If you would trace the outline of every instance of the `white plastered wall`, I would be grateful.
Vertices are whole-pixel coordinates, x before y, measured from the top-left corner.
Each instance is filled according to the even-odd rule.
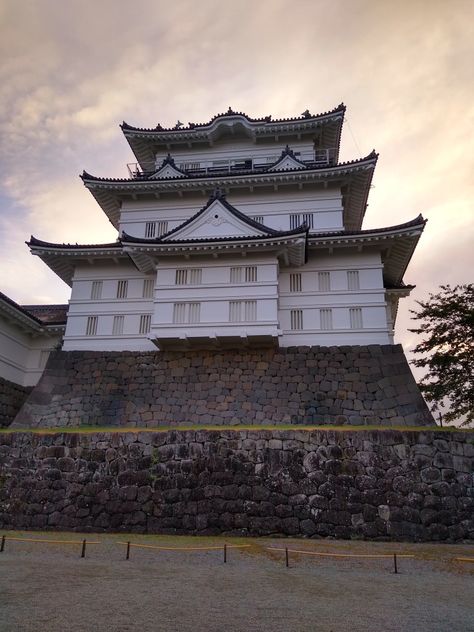
[[[64,351],[75,350],[101,350],[106,351],[145,350],[155,350],[156,348],[148,339],[147,334],[140,334],[140,316],[153,313],[153,298],[143,298],[144,280],[149,279],[154,280],[154,276],[147,276],[137,270],[131,261],[120,261],[115,264],[97,262],[93,265],[77,265],[74,275],[66,330],[63,347]],[[92,336],[86,335],[88,316],[97,316],[97,333]],[[119,335],[113,335],[114,316],[124,316],[123,333]],[[117,298],[117,287],[120,280],[127,280],[127,298]],[[93,281],[102,281],[101,298],[91,299]]]
[[[261,217],[264,224],[276,230],[290,230],[290,214],[313,213],[313,233],[343,230],[343,219],[342,198],[340,189],[336,187],[297,191],[262,192],[253,194],[233,193],[227,198],[229,203],[250,217]],[[194,215],[205,205],[206,201],[201,195],[190,198],[171,200],[163,200],[123,202],[119,229],[133,236],[144,237],[147,222],[167,221],[167,231],[175,228]]]
[[[382,275],[383,267],[379,252],[358,252],[354,250],[341,250],[332,254],[321,254],[317,251],[310,252],[307,264],[299,269],[281,269],[280,274],[280,284],[279,321],[283,334],[280,342],[281,346],[302,345],[345,345],[388,344],[392,342],[391,330],[387,322],[385,294]],[[303,330],[291,330],[291,310],[301,309],[303,313]],[[362,327],[351,328],[350,308],[361,308]],[[327,330],[322,328],[321,317],[321,309],[331,309],[332,328]],[[301,291],[290,292],[290,273],[301,273]],[[330,289],[325,291],[319,288],[319,272],[329,273]],[[358,272],[359,289],[349,289],[348,271]]]
[[[60,334],[28,334],[23,328],[0,316],[0,377],[24,386],[35,386],[42,373],[50,352],[60,343]]]

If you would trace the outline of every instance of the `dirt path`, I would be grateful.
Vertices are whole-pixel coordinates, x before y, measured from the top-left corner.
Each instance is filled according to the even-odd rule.
[[[80,559],[80,545],[40,545],[7,541],[5,550],[0,556],[0,632],[124,632],[134,630],[142,632],[228,632],[304,632],[322,631],[327,632],[380,630],[384,632],[474,632],[474,564],[462,565],[450,561],[455,556],[474,556],[474,547],[449,545],[403,545],[316,541],[244,540],[253,545],[248,549],[228,549],[228,563],[223,563],[223,550],[187,553],[132,548],[130,561],[124,559],[125,547],[116,545],[125,536],[87,536],[101,540],[101,545],[87,547],[87,559]],[[359,559],[319,558],[290,555],[290,569],[285,567],[283,553],[267,551],[264,546],[288,546],[292,548],[355,554],[394,551],[415,553],[418,559],[400,559],[398,575],[393,574],[392,559]],[[130,536],[132,541],[161,546],[199,546],[223,544],[224,539],[169,538]],[[61,534],[60,539],[82,539],[76,534]],[[37,534],[33,537],[56,538],[57,534]]]

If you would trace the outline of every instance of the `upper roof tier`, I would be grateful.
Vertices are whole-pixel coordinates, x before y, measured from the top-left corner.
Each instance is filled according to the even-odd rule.
[[[244,113],[234,111],[229,107],[228,111],[214,116],[209,122],[200,124],[190,123],[186,126],[178,122],[174,128],[165,128],[158,124],[155,128],[138,128],[123,122],[121,128],[138,162],[143,170],[148,170],[157,153],[168,152],[181,147],[191,148],[195,146],[206,147],[212,146],[216,140],[227,137],[249,139],[256,143],[274,141],[282,141],[290,143],[292,140],[311,139],[316,148],[334,148],[336,163],[338,159],[342,125],[346,106],[342,103],[330,111],[314,115],[307,110],[298,117],[273,120],[271,116],[253,119]]]

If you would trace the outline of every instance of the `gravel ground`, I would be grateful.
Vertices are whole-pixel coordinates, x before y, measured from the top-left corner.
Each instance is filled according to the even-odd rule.
[[[152,632],[248,632],[326,632],[379,630],[383,632],[474,632],[474,564],[462,564],[451,561],[456,556],[474,557],[474,547],[465,545],[418,545],[381,543],[272,540],[225,540],[230,544],[251,544],[250,548],[228,550],[228,561],[224,565],[222,551],[166,552],[132,548],[130,560],[125,561],[125,547],[114,544],[127,536],[89,535],[84,537],[101,541],[100,545],[88,546],[86,559],[80,559],[80,545],[23,543],[7,540],[5,550],[0,556],[0,632],[7,632]],[[267,551],[266,546],[355,554],[398,552],[414,553],[418,559],[399,559],[399,574],[394,575],[392,559],[342,559],[290,555],[290,568],[285,568],[284,553]],[[224,539],[177,538],[130,536],[130,540],[158,546],[194,546],[223,545]],[[78,534],[11,534],[13,536],[51,539],[82,539]]]

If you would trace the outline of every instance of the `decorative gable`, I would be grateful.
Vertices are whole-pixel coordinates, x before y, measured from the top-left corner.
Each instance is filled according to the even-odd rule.
[[[168,155],[163,161],[161,166],[157,172],[150,176],[150,179],[171,179],[182,178],[187,177],[185,173],[176,167],[174,160],[169,153]]]
[[[270,166],[268,169],[269,172],[276,171],[301,169],[307,167],[304,163],[298,160],[295,156],[294,152],[288,146],[283,150],[281,155],[277,162]]]
[[[227,203],[224,198],[220,197],[210,202],[205,208],[192,218],[176,229],[170,234],[164,237],[162,241],[167,241],[222,238],[266,236],[269,233],[264,230],[256,227],[255,223],[247,223],[244,216],[242,215]]]

